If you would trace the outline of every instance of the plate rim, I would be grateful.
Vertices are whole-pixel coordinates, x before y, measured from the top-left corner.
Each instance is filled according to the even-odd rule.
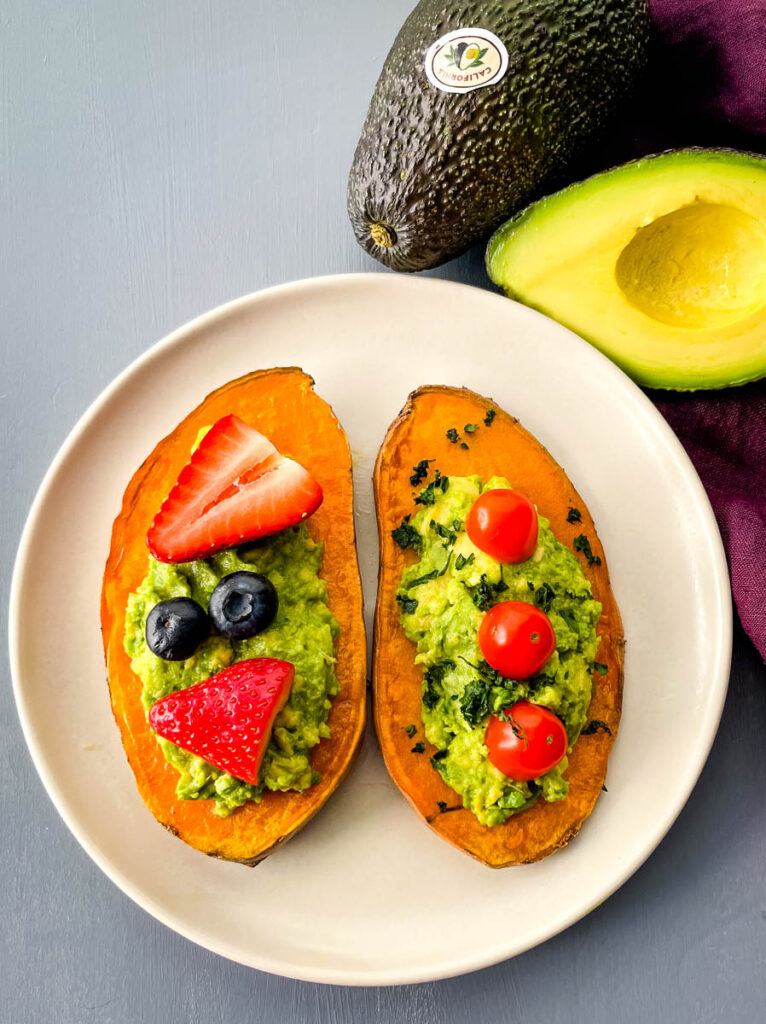
[[[8,632],[12,690],[24,738],[35,768],[54,807],[83,850],[126,896],[164,925],[203,948],[245,966],[301,981],[348,986],[379,986],[424,983],[462,975],[511,959],[564,931],[606,901],[643,865],[667,834],[687,802],[707,760],[719,726],[728,689],[733,643],[733,608],[727,561],[717,521],[697,471],[677,436],[644,392],[615,364],[577,334],[538,311],[480,287],[443,278],[413,277],[375,272],[349,273],[303,278],[258,289],[203,312],[159,339],[128,363],[90,403],[66,435],[39,484],[22,529],[13,568],[9,601]],[[186,926],[177,914],[167,911],[122,872],[79,824],[54,776],[47,769],[45,752],[35,737],[31,711],[25,698],[22,680],[20,606],[26,567],[31,557],[31,542],[48,495],[64,464],[92,422],[132,376],[189,338],[240,311],[276,296],[321,291],[329,287],[367,285],[386,288],[413,287],[438,290],[471,289],[491,301],[513,302],[519,316],[545,321],[547,329],[566,334],[573,345],[587,348],[613,377],[637,397],[679,462],[696,503],[711,551],[720,626],[710,678],[717,698],[710,703],[704,730],[699,732],[696,756],[687,768],[672,805],[648,837],[627,860],[621,872],[594,896],[569,903],[564,911],[519,942],[442,962],[432,968],[354,971],[326,967],[296,968],[257,952],[247,957],[228,943],[209,940],[202,929]]]

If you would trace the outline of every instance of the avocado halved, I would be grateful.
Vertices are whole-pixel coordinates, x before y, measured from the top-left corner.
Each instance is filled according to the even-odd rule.
[[[683,390],[740,384],[766,375],[766,157],[728,150],[680,150],[642,159],[597,175],[532,204],[496,231],[487,248],[487,266],[490,277],[511,296],[553,317],[593,343],[642,385]]]

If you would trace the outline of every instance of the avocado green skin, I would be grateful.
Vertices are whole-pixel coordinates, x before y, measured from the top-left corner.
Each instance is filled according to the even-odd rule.
[[[398,34],[377,84],[350,171],[347,200],[349,216],[358,241],[366,251],[392,269],[404,271],[426,270],[458,255],[552,183],[602,128],[621,99],[631,90],[645,64],[649,37],[647,0],[421,0]],[[425,53],[438,38],[457,28],[484,28],[499,36],[509,53],[508,71],[498,83],[461,94],[446,93],[430,85],[425,72]],[[387,227],[394,243],[387,247],[376,243],[369,233],[373,223]]]

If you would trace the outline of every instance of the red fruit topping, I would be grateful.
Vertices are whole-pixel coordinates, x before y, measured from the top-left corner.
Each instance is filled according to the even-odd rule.
[[[267,658],[255,658],[236,663],[212,677],[158,700],[149,711],[149,724],[157,734],[205,760],[217,768],[253,785],[257,785],[260,766],[271,735],[274,720],[287,701],[294,678],[294,666],[289,662]]]
[[[204,437],[157,514],[147,534],[147,543],[153,556],[163,562],[183,562],[210,555],[220,550],[275,533],[299,523],[314,512],[322,502],[322,488],[310,473],[297,462],[282,455],[266,437],[234,415],[227,415],[216,422]]]

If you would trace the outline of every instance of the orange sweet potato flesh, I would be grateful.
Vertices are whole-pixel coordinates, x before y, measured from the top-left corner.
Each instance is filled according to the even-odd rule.
[[[281,368],[254,372],[229,383],[213,392],[158,445],[130,480],[114,527],[102,588],[101,620],[112,708],[140,794],[158,821],[192,846],[214,857],[254,864],[295,834],[329,798],[348,770],[362,741],[366,712],[366,644],[362,613],[362,595],[356,555],[350,451],[346,437],[330,406],[313,392],[313,380],[298,368]],[[166,762],[148,724],[140,698],[142,686],[124,650],[124,617],[128,596],[141,582],[147,569],[146,531],[187,460],[199,430],[231,412],[269,437],[283,453],[293,456],[316,477],[325,492],[322,505],[306,523],[312,538],[325,544],[322,576],[327,583],[331,610],[340,624],[336,670],[341,687],[329,714],[330,738],[321,740],[312,753],[312,766],[323,778],[303,793],[267,791],[261,804],[250,802],[225,819],[212,814],[212,801],[182,801],[175,796],[178,773]]]
[[[389,430],[378,455],[374,481],[381,554],[374,637],[373,677],[375,726],[388,771],[415,810],[438,835],[492,868],[537,861],[569,842],[591,812],[604,784],[609,753],[618,729],[621,709],[624,640],[620,615],[610,587],[605,555],[586,505],[556,461],[535,438],[491,400],[465,389],[429,385],[414,392]],[[405,565],[415,560],[414,552],[399,550],[390,533],[413,508],[412,467],[423,458],[436,459],[430,469],[438,468],[445,475],[505,476],[535,503],[560,541],[570,547],[576,535],[585,532],[602,564],[588,568],[581,556],[582,568],[603,608],[598,628],[600,639],[598,661],[608,666],[605,677],[596,673],[588,718],[606,722],[612,734],[601,731],[579,738],[568,761],[569,794],[564,801],[547,803],[542,800],[498,826],[482,826],[429,763],[435,749],[428,743],[426,754],[411,753],[413,741],[404,730],[408,724],[421,722],[422,667],[414,664],[415,648],[401,628],[395,597]],[[479,429],[468,437],[469,451],[446,439],[446,430],[454,426],[461,432],[466,423],[480,423]],[[566,518],[570,505],[580,509],[583,522],[571,525]],[[490,428],[482,423],[490,407],[498,411]],[[438,801],[460,808],[440,813]]]

